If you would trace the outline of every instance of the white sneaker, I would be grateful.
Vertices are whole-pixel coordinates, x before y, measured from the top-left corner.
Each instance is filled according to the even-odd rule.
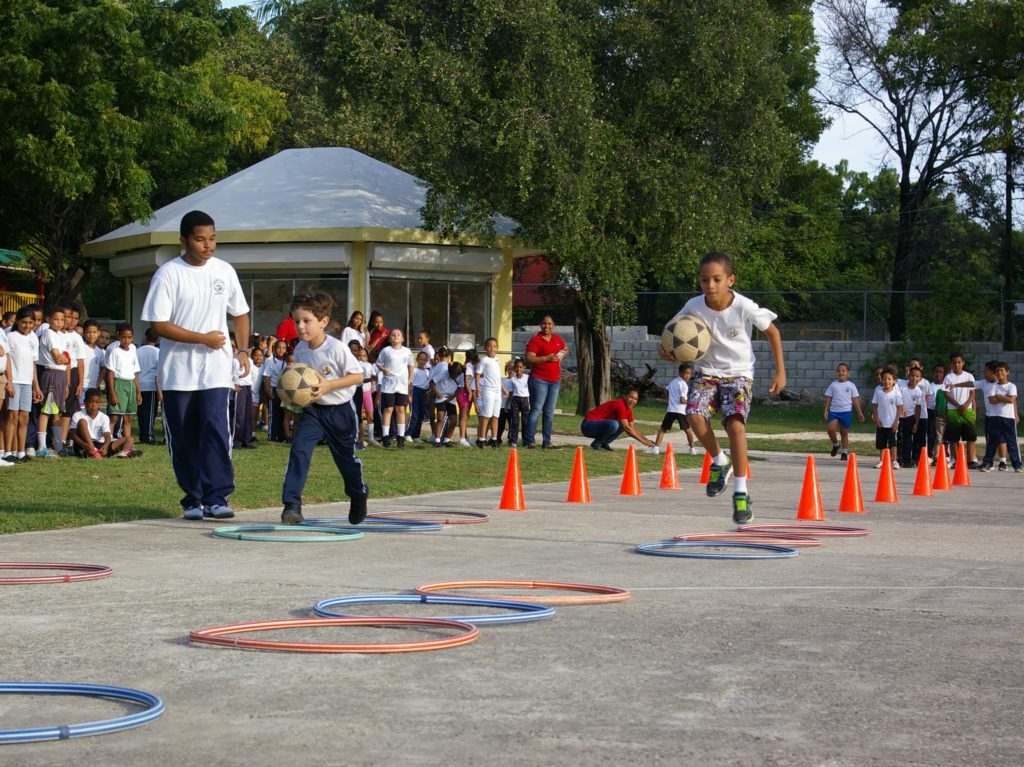
[[[660,451],[659,447],[656,445],[645,448],[642,452],[646,454],[651,455],[659,455]]]
[[[13,466],[14,464],[9,462],[4,458],[0,458],[0,468],[4,468]]]
[[[901,467],[900,463],[898,461],[894,461],[892,464],[893,469],[896,470],[900,469]]]
[[[879,462],[875,464],[873,468],[877,469],[881,469],[883,465],[881,461],[879,461]]]
[[[696,455],[697,451],[695,447],[689,447],[688,452],[689,455]]]
[[[26,450],[26,455],[30,457],[36,457],[36,451],[33,447],[28,447]]]
[[[459,441],[459,445],[465,447],[472,447],[472,444],[465,438],[461,438]]]

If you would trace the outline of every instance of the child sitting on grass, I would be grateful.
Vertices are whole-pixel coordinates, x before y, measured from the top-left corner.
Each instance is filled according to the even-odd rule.
[[[88,390],[85,395],[85,409],[74,414],[70,426],[70,438],[73,444],[74,455],[98,459],[115,455],[123,458],[132,457],[134,453],[134,445],[131,436],[125,436],[117,440],[112,439],[110,418],[100,409],[101,401],[101,392],[94,388]]]

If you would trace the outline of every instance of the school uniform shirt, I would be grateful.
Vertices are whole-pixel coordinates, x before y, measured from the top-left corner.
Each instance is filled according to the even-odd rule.
[[[366,340],[362,331],[346,326],[342,331],[340,339],[343,344],[348,348],[348,344],[353,340],[357,341],[361,347],[365,347]]]
[[[262,384],[262,380],[264,372],[264,367],[256,365],[250,361],[250,368],[252,379],[252,400],[254,404],[258,404],[260,400],[260,395]]]
[[[688,388],[689,389],[687,382],[682,378],[677,376],[669,384],[667,390],[668,401],[666,412],[671,413],[686,414],[687,410]]]
[[[429,368],[415,368],[413,374],[412,385],[414,389],[418,389],[425,390],[429,388],[430,374]]]
[[[904,417],[913,417],[915,414],[915,408],[920,406],[920,419],[927,420],[926,395],[920,384],[914,388],[908,387],[904,388],[901,393],[904,410]]]
[[[972,391],[972,387],[957,387],[944,390],[949,409],[955,409],[967,402]],[[973,387],[975,384],[975,377],[970,373],[965,371],[959,374],[947,373],[943,381],[944,388],[953,384],[964,383],[969,382]]]
[[[315,349],[311,349],[306,341],[300,341],[294,351],[294,360],[314,368],[324,380],[337,380],[353,373],[363,375],[362,365],[342,342],[332,336],[325,336],[324,342]],[[339,405],[351,402],[357,386],[353,385],[333,390],[321,396],[316,402],[322,406]]]
[[[249,308],[234,268],[224,261],[212,256],[202,267],[191,266],[181,256],[160,267],[153,277],[141,314],[143,322],[170,322],[189,331],[203,333],[218,330],[225,336],[225,344],[216,350],[202,344],[184,343],[163,339],[160,349],[158,376],[160,387],[165,391],[193,391],[217,388],[230,388],[232,350],[227,338],[229,334],[227,316],[237,317],[248,314]]]
[[[381,389],[383,393],[397,393],[408,394],[410,385],[409,368],[415,366],[415,360],[410,350],[404,346],[397,348],[388,346],[379,353],[376,363],[377,368],[382,372]],[[390,375],[383,375],[383,368],[390,370]]]
[[[139,387],[140,391],[157,391],[157,382],[159,358],[159,348],[154,345],[144,345],[135,349],[140,368],[139,373]]]
[[[986,415],[992,417],[998,417],[1012,419],[1014,418],[1014,403],[1006,402],[992,403],[988,401],[988,397],[993,396],[1017,396],[1017,389],[1014,383],[1010,382],[1002,384],[993,381],[988,387],[986,394]]]
[[[253,374],[253,366],[251,362],[248,367],[248,372],[243,375],[241,361],[236,356],[232,361],[232,382],[235,387],[252,386]]]
[[[529,392],[528,383],[530,376],[524,373],[520,378],[514,375],[509,379],[512,387],[512,396],[517,397],[529,397]]]
[[[877,410],[876,414],[880,427],[885,428],[891,428],[897,420],[898,414],[898,408],[902,403],[902,395],[899,389],[895,386],[887,393],[881,386],[877,386],[874,392],[872,400],[872,404],[877,406]]]
[[[34,379],[33,372],[39,358],[39,340],[35,334],[31,332],[24,334],[16,331],[7,335],[6,339],[11,362],[12,375],[10,383],[22,385],[32,384]]]
[[[851,412],[853,407],[852,403],[854,397],[859,397],[859,391],[854,383],[848,380],[843,383],[837,380],[830,383],[823,394],[827,397],[832,397],[829,408],[831,412],[842,413]]]
[[[136,375],[140,370],[139,360],[135,349],[130,345],[128,349],[124,349],[118,344],[109,346],[105,363],[105,367],[112,372],[115,379],[126,380],[134,380]]]
[[[501,379],[502,367],[500,362],[497,357],[484,356],[479,361],[477,367],[477,373],[480,379],[480,385],[481,389],[485,389],[495,392],[499,391],[501,387]]]
[[[502,387],[502,401],[501,408],[507,410],[511,408],[511,399],[513,390],[513,386],[510,377],[503,378],[501,383]]]
[[[0,333],[0,347],[3,351],[3,356],[0,356],[0,373],[6,373],[8,361],[7,355],[9,352],[9,347],[7,341],[7,333],[5,332]]]
[[[751,341],[752,330],[754,326],[762,331],[766,330],[777,317],[775,313],[760,306],[745,296],[733,291],[733,301],[729,306],[718,312],[708,307],[703,294],[691,298],[675,316],[695,315],[705,321],[710,333],[711,343],[705,355],[693,364],[695,370],[708,377],[741,377],[753,378],[755,362]]]
[[[377,379],[377,371],[372,363],[360,361],[360,365],[363,372],[364,380],[364,385],[371,383],[375,383]]]
[[[84,363],[83,392],[88,389],[97,387],[99,371],[104,364],[105,358],[105,350],[97,346],[92,348],[85,344]]]
[[[429,371],[433,367],[434,363],[434,358],[436,353],[434,347],[428,343],[420,350],[427,355],[427,360],[426,367]]]
[[[39,335],[38,358],[38,364],[48,369],[65,371],[68,365],[64,363],[56,363],[51,352],[55,350],[65,354],[67,352],[66,341],[62,334],[56,332],[49,328]]]
[[[111,432],[110,418],[103,412],[98,410],[95,418],[89,418],[86,411],[80,410],[73,414],[71,421],[70,428],[76,432],[81,421],[86,421],[88,430],[92,439],[97,442],[103,442],[106,434]]]
[[[85,343],[81,336],[75,331],[62,331],[62,334],[70,360],[68,365],[73,369],[77,369],[78,364],[78,360],[84,358],[85,352]]]
[[[458,389],[458,383],[448,375],[448,362],[441,362],[431,370],[431,381],[438,393],[435,403],[440,404],[451,399]]]
[[[928,382],[927,409],[932,410],[937,410],[937,402],[936,398],[938,393],[941,389],[941,382],[936,383]],[[926,383],[923,380],[922,383]]]
[[[273,389],[277,386],[280,376],[286,368],[288,364],[285,359],[279,359],[272,357],[264,365],[263,377],[268,378],[271,389]]]

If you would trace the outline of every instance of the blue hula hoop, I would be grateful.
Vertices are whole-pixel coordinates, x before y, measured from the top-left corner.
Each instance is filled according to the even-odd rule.
[[[441,523],[414,520],[381,519],[368,515],[360,525],[349,525],[347,517],[309,518],[300,523],[299,527],[328,527],[345,530],[355,530],[361,532],[420,532],[442,530],[445,526]]]
[[[492,625],[535,621],[551,617],[555,614],[554,608],[544,605],[479,598],[405,594],[403,595],[363,595],[325,599],[317,603],[313,609],[316,615],[322,617],[359,617],[349,614],[336,612],[326,609],[338,605],[396,603],[411,603],[476,606],[512,610],[511,614],[488,614],[452,617],[446,617],[442,620],[453,620],[478,625],[485,624]]]
[[[271,533],[284,532],[296,532],[296,526],[290,525],[271,525],[240,525],[216,528],[212,529],[212,536],[247,541],[256,541],[282,543],[301,543],[331,541],[348,541],[363,538],[363,533],[352,527],[345,529],[338,527],[319,527],[320,535],[275,535]]]
[[[63,695],[74,695],[128,701],[146,706],[145,710],[125,716],[76,724],[17,730],[0,730],[0,744],[48,741],[112,733],[144,725],[161,716],[165,709],[163,701],[157,696],[135,689],[112,686],[81,684],[31,683],[0,682],[0,694]]]
[[[635,549],[639,553],[657,556],[703,559],[736,560],[773,559],[786,559],[795,557],[799,554],[796,549],[780,545],[726,541],[682,541],[671,540],[639,545]],[[674,551],[670,549],[693,549],[695,548],[732,548],[750,550],[761,553],[742,554],[714,553],[684,550]]]

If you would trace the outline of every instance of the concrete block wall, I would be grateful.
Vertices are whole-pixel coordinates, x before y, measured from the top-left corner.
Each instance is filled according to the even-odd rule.
[[[841,361],[850,364],[852,378],[864,395],[873,389],[874,381],[861,372],[862,365],[885,352],[891,345],[884,342],[850,341],[783,341],[783,350],[787,373],[787,388],[795,392],[805,390],[816,399],[822,399],[824,390],[834,378],[835,366]],[[655,380],[664,387],[675,375],[677,366],[662,361],[657,355],[658,337],[648,335],[643,327],[609,328],[609,337],[613,357],[631,366],[641,377],[646,371],[645,363],[657,369]],[[975,375],[980,376],[982,363],[990,359],[1003,359],[1011,366],[1011,379],[1020,387],[1024,386],[1024,352],[1003,351],[998,343],[969,343],[956,346],[977,361]],[[755,394],[765,396],[773,373],[773,360],[767,340],[753,341],[755,357]],[[559,327],[554,331],[568,343],[570,351],[563,365],[573,369],[576,365],[572,327]],[[514,355],[522,356],[527,342],[536,332],[513,333]],[[930,378],[930,371],[926,371],[926,378]]]

